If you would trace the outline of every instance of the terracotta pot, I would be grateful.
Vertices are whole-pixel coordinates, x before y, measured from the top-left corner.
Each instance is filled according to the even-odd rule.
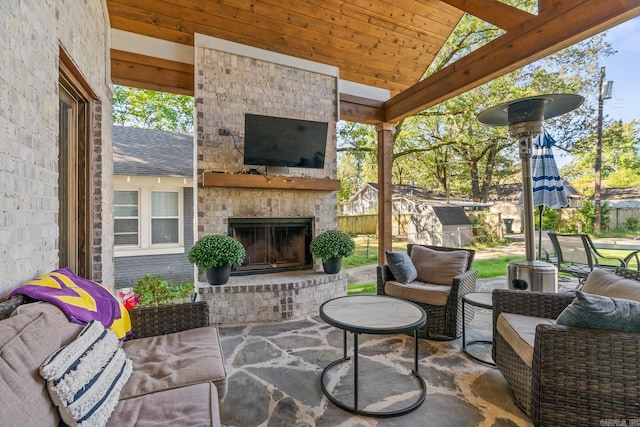
[[[229,279],[231,270],[231,265],[226,265],[228,266],[223,266],[206,269],[206,274],[207,280],[210,285],[222,285],[227,283]]]
[[[339,256],[341,257],[337,257],[331,258],[325,261],[323,261],[323,268],[326,274],[336,274],[340,272],[341,268],[342,259],[343,257]]]

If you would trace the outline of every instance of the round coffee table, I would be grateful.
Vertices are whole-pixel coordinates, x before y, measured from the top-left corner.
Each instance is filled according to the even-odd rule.
[[[426,394],[426,384],[424,378],[418,373],[418,331],[426,322],[426,313],[422,308],[411,302],[388,296],[369,295],[349,296],[340,297],[324,302],[320,308],[320,317],[329,324],[343,330],[343,357],[329,364],[323,371],[321,377],[321,386],[323,392],[331,402],[342,409],[355,414],[382,417],[391,417],[408,413],[416,409],[424,402]],[[414,403],[407,407],[391,411],[367,411],[358,408],[358,335],[363,334],[389,335],[413,332],[414,340],[414,366],[411,372],[420,382],[421,392],[419,397]],[[353,405],[342,402],[335,398],[325,385],[325,378],[330,369],[335,366],[351,359],[347,354],[347,332],[351,332],[353,336],[353,364],[354,376]]]
[[[475,307],[491,310],[492,308],[492,292],[474,292],[463,295],[462,300],[462,315],[464,320],[462,330],[462,343],[464,352],[475,360],[491,366],[496,366],[494,361],[489,359],[485,354],[484,358],[480,350],[482,346],[492,345],[492,340],[485,340],[479,339],[467,341],[466,336],[466,320],[465,307],[467,304]]]

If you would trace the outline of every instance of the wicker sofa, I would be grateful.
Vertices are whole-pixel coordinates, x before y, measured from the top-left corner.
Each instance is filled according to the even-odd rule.
[[[132,361],[133,371],[120,394],[118,404],[108,418],[107,426],[133,426],[220,425],[219,404],[226,392],[226,375],[217,328],[208,324],[208,306],[204,301],[151,308],[140,308],[130,311],[134,334],[124,342],[122,347],[127,357]],[[0,390],[3,400],[0,411],[0,424],[20,426],[57,426],[62,424],[58,410],[49,395],[46,382],[39,374],[39,368],[51,353],[75,340],[83,326],[69,322],[63,312],[51,304],[31,300],[27,297],[20,295],[0,303]]]
[[[532,420],[535,426],[566,425],[601,425],[602,420],[640,418],[640,333],[562,325],[556,324],[555,320],[575,298],[575,293],[547,293],[501,290],[493,290],[493,356],[497,366],[510,387],[516,403]],[[588,277],[583,290],[592,294],[636,300],[640,300],[640,272],[617,267],[614,274],[597,269]],[[507,327],[507,322],[519,335],[515,337]]]
[[[459,338],[462,333],[462,296],[467,293],[474,292],[477,279],[477,271],[471,268],[475,254],[475,250],[427,245],[407,244],[407,252],[411,257],[414,247],[422,247],[444,253],[455,251],[461,251],[469,253],[464,271],[453,277],[450,286],[434,285],[419,281],[407,284],[398,283],[388,265],[381,265],[377,267],[377,294],[394,296],[411,301],[421,306],[427,312],[427,321],[425,325],[419,332],[420,337],[438,340],[449,340]],[[468,322],[473,318],[472,308],[466,312]],[[424,288],[428,293],[421,292]]]

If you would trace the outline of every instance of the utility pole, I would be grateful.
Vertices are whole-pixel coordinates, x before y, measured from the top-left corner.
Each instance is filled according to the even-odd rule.
[[[612,88],[613,82],[608,80],[605,84],[605,67],[601,67],[600,73],[599,88],[598,116],[596,149],[595,164],[594,204],[595,210],[595,214],[594,233],[601,233],[601,189],[602,145],[603,112],[604,100],[611,98]]]

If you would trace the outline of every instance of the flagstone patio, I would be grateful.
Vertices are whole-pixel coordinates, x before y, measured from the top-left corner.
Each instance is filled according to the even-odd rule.
[[[414,412],[397,417],[379,418],[356,416],[337,408],[323,395],[320,385],[320,376],[325,366],[342,356],[342,331],[327,324],[318,315],[300,320],[219,328],[229,376],[227,397],[221,406],[222,423],[227,426],[448,426],[528,426],[532,423],[515,405],[505,380],[497,369],[474,361],[462,351],[461,339],[441,342],[421,339],[419,343],[419,370],[428,384],[426,401]],[[413,361],[413,337],[406,335],[378,336],[362,335],[360,341],[360,404],[371,409],[382,410],[409,404],[416,399],[420,387],[408,373]],[[350,399],[346,394],[352,382],[352,367],[349,361],[343,369],[330,376],[327,386],[340,396]],[[490,310],[479,310],[468,331],[472,339],[490,332],[491,321]],[[505,277],[479,280],[478,291],[485,291],[506,286]]]

